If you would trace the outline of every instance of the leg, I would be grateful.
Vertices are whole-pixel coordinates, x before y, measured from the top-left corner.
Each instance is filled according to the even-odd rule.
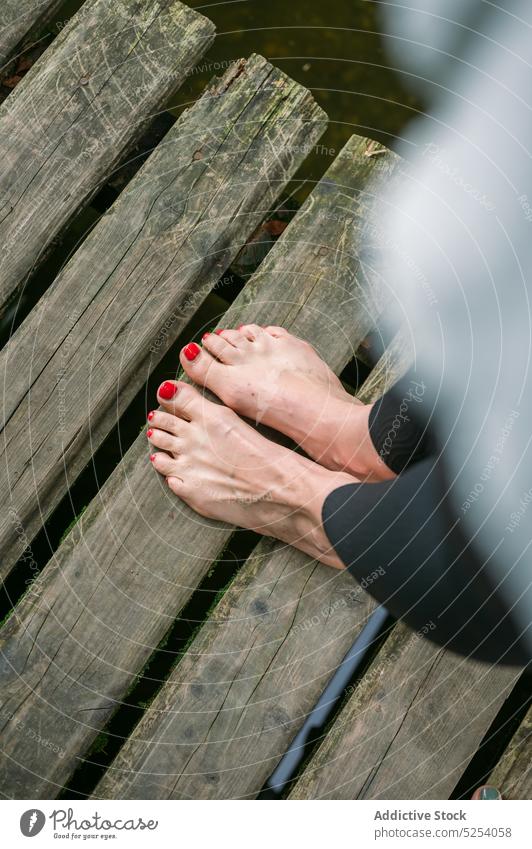
[[[492,663],[527,666],[532,660],[528,638],[512,603],[511,569],[502,581],[490,555],[484,556],[468,533],[463,521],[457,518],[441,458],[436,454],[417,463],[393,480],[374,485],[352,484],[336,490],[326,499],[323,509],[323,522],[328,538],[354,577],[361,582],[373,570],[378,570],[378,577],[367,590],[397,618],[406,622],[414,631],[439,645],[465,656]]]

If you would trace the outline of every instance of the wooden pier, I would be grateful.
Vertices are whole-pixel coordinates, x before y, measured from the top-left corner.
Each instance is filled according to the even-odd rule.
[[[86,237],[1,350],[0,577],[6,580],[31,559],[33,542],[158,366],[204,307],[233,260],[276,204],[326,127],[327,117],[308,91],[258,55],[233,63],[178,119]],[[144,420],[138,420],[139,435],[42,569],[37,570],[0,627],[0,792],[4,798],[53,798],[68,794],[74,774],[98,758],[98,747],[167,636],[239,531],[231,527],[201,520],[181,504],[172,505],[166,488],[149,464]],[[347,575],[324,567],[298,552],[265,539],[258,542],[193,634],[90,793],[96,798],[256,798],[377,604]],[[0,107],[0,311],[14,316],[19,293],[33,286],[41,263],[74,216],[90,205],[215,38],[213,24],[176,0],[87,0]],[[494,777],[508,798],[530,798],[531,715],[499,721],[521,671],[474,663],[440,649],[398,624],[391,629],[357,680],[347,688],[339,710],[284,793],[287,798],[449,799],[496,731],[501,750],[492,755]],[[225,308],[222,327],[248,321],[281,325],[310,341],[339,375],[378,324],[388,299],[364,254],[385,249],[386,236],[375,227],[376,203],[400,170],[400,159],[373,141],[353,135],[253,275]],[[30,42],[58,3],[8,0],[0,11],[0,58],[5,64]],[[357,392],[364,401],[378,398],[406,368],[411,356],[407,335],[400,330]]]

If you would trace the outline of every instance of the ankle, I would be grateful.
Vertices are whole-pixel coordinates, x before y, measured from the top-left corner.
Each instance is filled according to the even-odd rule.
[[[292,531],[298,541],[294,543],[298,548],[324,564],[341,569],[346,568],[332,546],[325,532],[322,521],[323,506],[328,495],[336,489],[347,484],[358,483],[355,479],[345,473],[329,471],[318,464],[296,455],[298,462],[296,475],[288,473],[285,492],[291,518]]]
[[[331,448],[333,456],[334,468],[341,470],[353,475],[361,480],[375,482],[392,479],[396,476],[387,466],[375,448],[369,430],[369,418],[373,404],[365,405],[350,399],[342,402],[344,409],[338,416],[338,420],[343,423],[339,429],[338,436]]]

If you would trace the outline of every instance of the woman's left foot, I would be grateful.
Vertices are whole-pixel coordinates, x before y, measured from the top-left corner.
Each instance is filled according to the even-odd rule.
[[[156,410],[149,414],[148,438],[152,446],[162,450],[150,456],[154,467],[166,480],[170,489],[200,515],[256,531],[283,541],[326,564],[343,570],[344,566],[331,546],[322,526],[322,507],[327,496],[336,488],[357,480],[342,472],[331,472],[295,453],[266,439],[243,421],[232,410],[207,400],[194,388],[182,382],[168,381],[159,387],[158,400],[165,410]]]

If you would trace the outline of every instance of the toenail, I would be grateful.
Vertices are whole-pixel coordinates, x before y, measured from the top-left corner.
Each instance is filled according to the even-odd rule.
[[[150,427],[150,429],[148,429],[146,434],[148,438],[151,438],[152,434],[153,436],[153,431]]]
[[[147,416],[147,420],[150,421],[153,419],[154,415],[154,411],[150,411]]]
[[[195,343],[190,343],[182,350],[187,360],[192,361],[199,355],[201,348]]]
[[[159,388],[158,394],[165,400],[169,400],[174,397],[178,389],[178,387],[173,383],[169,381],[165,381]]]
[[[222,333],[224,329],[218,329],[213,332],[217,335],[220,335]]]
[[[211,333],[207,332],[202,335],[202,341],[206,339],[210,334]]]
[[[157,455],[153,454],[151,455],[150,456],[150,461],[153,462],[155,460],[156,456]]]

